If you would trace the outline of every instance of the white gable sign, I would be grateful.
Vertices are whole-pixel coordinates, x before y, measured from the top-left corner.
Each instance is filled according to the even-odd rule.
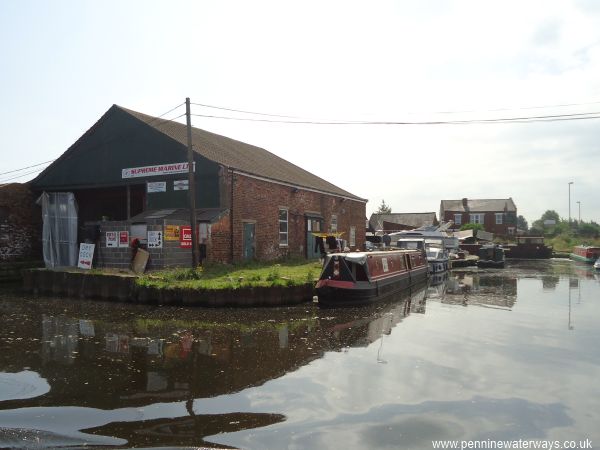
[[[179,174],[188,172],[188,162],[183,162],[181,163],[175,163],[151,166],[139,167],[122,169],[122,179],[141,177],[164,175]],[[195,162],[194,164],[194,170],[195,168]]]

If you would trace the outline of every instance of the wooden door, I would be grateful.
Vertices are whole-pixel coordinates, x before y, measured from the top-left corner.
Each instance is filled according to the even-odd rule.
[[[255,223],[245,222],[243,224],[243,258],[246,260],[250,260],[255,258]]]

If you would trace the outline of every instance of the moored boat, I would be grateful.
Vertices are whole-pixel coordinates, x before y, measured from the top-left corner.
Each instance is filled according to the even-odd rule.
[[[326,306],[340,306],[374,302],[401,291],[427,279],[428,273],[428,267],[425,252],[421,249],[413,250],[398,250],[367,252],[341,253],[329,254],[325,260],[322,273],[316,287],[319,304]]]
[[[437,273],[449,270],[449,253],[445,245],[444,240],[436,238],[418,237],[401,237],[396,239],[396,247],[404,249],[425,249],[430,274]],[[399,236],[403,236],[401,232]]]
[[[540,236],[518,236],[516,239],[516,244],[510,244],[505,249],[507,259],[548,259],[552,257],[553,247],[545,245],[544,237]]]
[[[570,258],[576,261],[592,264],[600,257],[600,247],[595,247],[583,245],[578,246],[574,247],[573,251],[570,255]]]
[[[505,264],[505,259],[504,250],[501,246],[494,244],[488,244],[480,246],[478,253],[479,259],[477,262],[477,266],[482,268],[486,267],[493,268],[503,268]]]
[[[430,273],[434,274],[446,271],[449,269],[449,258],[448,251],[444,248],[440,246],[433,244],[426,244],[426,251],[429,268]]]

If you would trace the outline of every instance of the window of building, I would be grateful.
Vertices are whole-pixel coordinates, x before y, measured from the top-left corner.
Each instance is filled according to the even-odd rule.
[[[321,223],[319,219],[308,219],[307,224],[307,229],[308,231],[319,232],[321,231]]]
[[[508,234],[510,235],[514,235],[515,233],[515,228],[513,227],[508,227]]]
[[[332,215],[331,218],[331,227],[330,231],[333,233],[336,233],[338,229],[337,225],[337,215]]]
[[[288,210],[280,207],[279,212],[279,246],[288,246]]]
[[[497,225],[502,224],[503,224],[503,213],[495,213],[495,222]]]
[[[483,224],[484,221],[483,216],[485,215],[481,214],[470,214],[470,223],[477,224]]]
[[[9,210],[8,207],[2,206],[0,206],[0,223],[8,223],[9,214]]]
[[[355,226],[351,226],[350,228],[349,239],[349,243],[350,247],[355,247],[356,245],[356,228]]]
[[[454,224],[457,225],[461,225],[462,223],[462,214],[454,214]]]

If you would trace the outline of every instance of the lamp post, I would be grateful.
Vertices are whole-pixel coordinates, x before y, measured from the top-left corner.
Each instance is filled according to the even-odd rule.
[[[580,225],[581,221],[581,202],[579,201],[575,202],[578,204],[578,222]]]
[[[569,194],[568,199],[568,213],[569,219],[568,217],[569,228],[571,225],[571,185],[575,183],[571,181],[569,182],[568,183],[568,190]]]

